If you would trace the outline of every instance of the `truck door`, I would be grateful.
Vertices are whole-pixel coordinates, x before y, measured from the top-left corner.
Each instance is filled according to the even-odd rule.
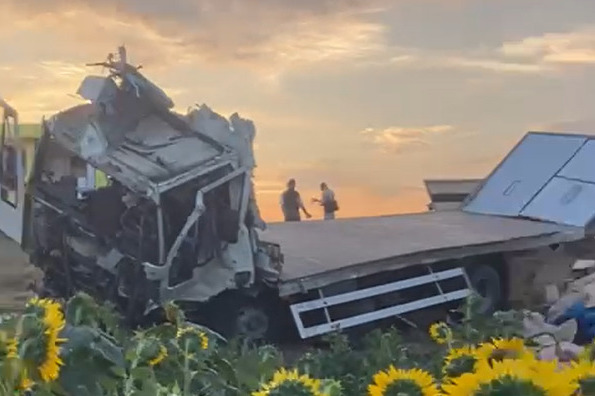
[[[0,99],[0,105],[2,112],[2,123],[0,133],[0,230],[9,237],[20,244],[22,242],[23,228],[24,202],[24,149],[19,138],[18,125],[18,117],[16,111],[9,106]]]

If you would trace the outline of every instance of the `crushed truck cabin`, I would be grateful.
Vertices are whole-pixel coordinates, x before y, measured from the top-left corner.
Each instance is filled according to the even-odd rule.
[[[183,114],[174,113],[172,100],[128,62],[125,49],[98,64],[110,71],[109,76],[86,76],[78,92],[88,103],[64,110],[44,120],[32,167],[24,170],[16,111],[4,103],[0,179],[0,230],[21,244],[33,263],[44,272],[44,295],[67,297],[80,290],[116,304],[131,325],[161,318],[163,303],[174,302],[183,307],[189,319],[229,336],[238,335],[275,340],[287,333],[288,322],[304,340],[338,330],[379,324],[432,307],[457,305],[475,289],[482,298],[482,310],[487,313],[506,304],[535,304],[544,298],[546,288],[563,286],[575,260],[593,254],[592,221],[595,214],[595,167],[591,165],[595,140],[585,135],[528,133],[487,179],[455,183],[456,197],[442,193],[438,181],[426,183],[431,199],[457,205],[425,213],[322,221],[266,224],[260,217],[251,175],[256,165],[252,146],[256,131],[254,124],[234,113],[228,120],[204,105]]]

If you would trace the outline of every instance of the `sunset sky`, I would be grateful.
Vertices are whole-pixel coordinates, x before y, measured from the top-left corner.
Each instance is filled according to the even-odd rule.
[[[85,67],[85,63],[103,60],[121,44],[126,45],[131,63],[143,65],[143,73],[168,92],[182,112],[195,103],[205,103],[226,117],[237,111],[256,122],[257,189],[261,209],[267,220],[279,220],[278,198],[287,178],[296,177],[301,194],[309,201],[324,180],[336,191],[342,217],[424,210],[427,200],[422,182],[424,178],[484,176],[527,130],[595,131],[595,0],[85,0],[1,0],[0,5],[0,95],[20,111],[21,119],[30,123],[81,101],[74,95],[83,75],[102,71]],[[316,218],[321,216],[320,209],[308,204]]]

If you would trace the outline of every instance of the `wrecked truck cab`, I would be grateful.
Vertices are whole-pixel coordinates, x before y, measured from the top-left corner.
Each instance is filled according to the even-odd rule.
[[[253,228],[264,226],[255,202],[252,180],[253,156],[251,147],[254,136],[253,124],[234,115],[226,131],[208,129],[205,134],[199,129],[210,109],[184,116],[174,113],[165,94],[134,70],[128,75],[114,67],[115,71],[108,77],[89,76],[84,80],[78,92],[90,102],[60,112],[43,122],[43,135],[39,143],[29,188],[32,199],[31,245],[33,262],[43,269],[45,288],[52,294],[62,296],[81,290],[120,304],[134,321],[165,302],[205,303],[225,291],[245,290],[254,295],[258,276],[274,284],[279,272],[272,268],[264,245],[260,244]]]

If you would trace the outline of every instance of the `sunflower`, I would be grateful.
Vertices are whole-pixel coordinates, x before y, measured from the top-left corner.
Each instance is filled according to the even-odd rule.
[[[577,389],[580,389],[581,395],[591,395],[595,394],[595,363],[588,361],[584,360],[577,363],[573,362],[571,366],[568,370],[569,374],[572,378],[573,383],[576,385]]]
[[[499,395],[532,396],[572,396],[577,386],[572,381],[570,375],[565,371],[556,371],[556,364],[551,362],[531,361],[506,359],[501,361],[495,361],[490,365],[482,365],[474,373],[466,373],[442,385],[442,389],[447,396],[492,396]]]
[[[59,303],[46,299],[33,298],[28,304],[29,307],[33,307],[39,309],[42,316],[45,351],[39,364],[38,369],[41,379],[45,382],[51,382],[57,379],[63,362],[60,357],[60,344],[67,340],[59,338],[59,334],[65,325],[65,319]]]
[[[155,366],[162,362],[168,355],[168,352],[165,346],[161,345],[159,349],[159,353],[152,359],[148,362],[150,366]]]
[[[376,373],[373,378],[373,383],[368,386],[368,396],[384,396],[405,394],[409,396],[438,396],[439,392],[433,377],[428,373],[419,369],[412,369],[408,370],[398,369],[391,365],[387,370]]]
[[[21,375],[20,381],[18,386],[18,390],[23,391],[31,391],[31,390],[35,384],[26,374],[24,371]]]
[[[476,347],[467,345],[460,348],[456,348],[450,349],[448,353],[444,359],[442,371],[444,376],[450,378],[457,377],[467,372],[472,372],[474,369],[478,360],[476,353]]]
[[[304,374],[300,375],[296,369],[289,371],[283,368],[274,374],[272,380],[268,383],[263,385],[261,389],[252,393],[252,396],[267,396],[291,394],[313,396],[330,396],[321,392],[321,381],[310,377]]]
[[[16,359],[18,356],[18,338],[14,337],[8,340],[6,344],[6,357],[9,359]]]
[[[175,337],[179,340],[183,339],[189,335],[196,338],[200,341],[200,349],[204,350],[208,349],[209,345],[209,339],[205,332],[197,330],[193,327],[189,326],[184,328],[179,328]]]
[[[532,351],[528,348],[526,346],[523,339],[514,337],[509,339],[497,338],[499,339],[493,339],[489,342],[481,344],[476,350],[476,356],[478,364],[490,364],[494,361],[508,360],[512,359],[517,360],[524,360],[531,361],[536,360],[535,356]]]
[[[453,336],[451,328],[447,324],[443,322],[436,322],[430,326],[429,333],[431,337],[436,343],[441,344],[449,343],[452,340]]]

